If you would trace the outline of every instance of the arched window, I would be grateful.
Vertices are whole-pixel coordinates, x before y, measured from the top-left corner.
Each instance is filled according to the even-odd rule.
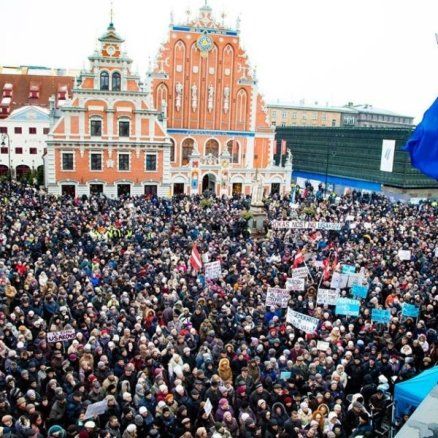
[[[175,162],[175,141],[172,139],[170,139],[171,144],[170,151],[170,162]]]
[[[238,141],[233,139],[227,142],[227,148],[229,153],[231,157],[231,163],[238,163],[239,161],[240,146]]]
[[[121,89],[121,76],[119,72],[114,72],[112,75],[112,90],[115,91],[120,91]]]
[[[189,164],[190,157],[193,151],[194,145],[194,140],[190,138],[188,138],[183,141],[182,146],[182,164],[183,166]]]
[[[212,139],[211,139],[207,141],[205,148],[205,156],[207,156],[210,154],[215,157],[218,157],[219,155],[219,144],[216,140]]]
[[[100,90],[109,90],[109,76],[108,72],[104,71],[100,73]]]

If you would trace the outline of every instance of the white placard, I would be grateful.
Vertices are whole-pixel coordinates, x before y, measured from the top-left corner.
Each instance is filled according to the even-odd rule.
[[[341,274],[337,272],[335,272],[332,277],[332,278],[330,286],[331,289],[343,289],[347,288],[348,280],[348,274]]]
[[[307,267],[303,267],[301,268],[297,268],[292,270],[292,278],[306,278],[309,274],[308,268]]]
[[[334,290],[330,289],[320,289],[322,288],[318,289],[317,298],[317,304],[320,304],[335,305],[337,300],[339,297],[339,289]]]
[[[205,266],[205,277],[207,280],[210,279],[214,279],[219,278],[222,274],[220,261],[215,261],[213,262],[207,263],[203,266]]]
[[[371,229],[372,226],[371,223],[367,222],[366,221],[363,225],[365,229]]]
[[[104,399],[104,400],[88,405],[83,419],[86,420],[90,418],[101,415],[105,413],[108,407],[108,403],[107,399]]]
[[[325,341],[318,340],[317,343],[317,349],[321,351],[327,351],[329,349],[330,345],[330,343]]]
[[[55,332],[48,332],[47,335],[47,342],[51,343],[62,342],[74,339],[76,336],[76,332],[73,328],[68,330],[64,330]]]
[[[315,332],[319,322],[320,321],[316,318],[300,313],[288,308],[286,317],[286,321],[295,327],[307,333],[311,333]]]
[[[347,287],[349,288],[353,286],[354,285],[365,285],[367,282],[361,273],[355,273],[353,274],[348,274]]]
[[[305,279],[303,278],[287,278],[286,283],[286,288],[289,292],[290,290],[294,291],[304,291],[305,289]]]
[[[277,307],[286,308],[291,295],[287,289],[275,288],[268,288],[265,305],[266,307],[275,306]]]
[[[211,402],[209,398],[208,398],[205,403],[204,406],[204,410],[208,417],[211,414],[213,407]]]
[[[384,139],[382,142],[382,152],[381,157],[380,170],[386,172],[393,172],[394,155],[395,151],[395,146],[396,140],[390,140]]]
[[[398,253],[398,257],[403,261],[410,261],[411,259],[411,251],[409,250],[399,250]]]
[[[346,218],[347,221],[354,221],[355,217],[352,215],[347,215]]]
[[[274,220],[272,223],[272,229],[310,229],[325,230],[329,230],[340,231],[343,225],[344,224],[338,223],[321,222],[311,221],[303,221],[297,220],[291,221],[287,221]]]

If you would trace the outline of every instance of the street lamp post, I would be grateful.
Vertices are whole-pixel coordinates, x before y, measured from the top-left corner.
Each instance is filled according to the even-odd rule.
[[[10,139],[9,134],[5,133],[3,134],[2,135],[2,139],[1,146],[4,147],[5,145],[5,139],[7,139],[8,155],[9,179],[9,193],[11,193],[12,175],[11,155]]]

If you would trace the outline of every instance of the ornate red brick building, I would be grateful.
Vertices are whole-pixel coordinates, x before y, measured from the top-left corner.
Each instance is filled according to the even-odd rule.
[[[275,150],[273,129],[270,125],[264,101],[258,91],[255,73],[249,62],[246,52],[241,48],[238,25],[232,30],[213,18],[211,8],[206,5],[201,8],[197,18],[181,25],[171,23],[168,40],[160,49],[155,65],[148,74],[149,84],[155,108],[164,113],[164,123],[172,143],[170,155],[170,178],[172,194],[181,193],[200,193],[207,189],[214,191],[217,195],[237,193],[250,193],[256,170],[263,183],[265,193],[289,191],[291,168],[289,161],[285,167],[275,166],[272,159]]]

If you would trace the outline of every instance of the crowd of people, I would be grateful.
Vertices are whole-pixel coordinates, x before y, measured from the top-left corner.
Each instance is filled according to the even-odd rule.
[[[167,199],[85,197],[81,198],[53,197],[34,187],[18,184],[0,185],[1,208],[0,239],[0,436],[17,438],[68,437],[90,438],[179,437],[189,438],[252,437],[292,437],[343,438],[373,435],[385,420],[394,383],[410,378],[437,363],[438,251],[437,235],[438,207],[430,202],[414,205],[390,202],[387,198],[375,194],[366,198],[356,191],[341,197],[315,197],[309,188],[296,193],[297,218],[342,223],[341,231],[318,231],[306,229],[272,230],[272,221],[291,217],[290,197],[273,196],[264,200],[267,215],[265,236],[252,237],[248,226],[250,198],[182,197]],[[330,288],[330,277],[345,264],[354,266],[365,277],[369,290],[357,317],[336,315],[334,306],[316,304],[318,288]],[[284,288],[293,268],[304,264],[309,268],[304,291],[291,291],[288,307],[320,320],[314,333],[305,333],[285,321],[286,309],[265,306],[268,287]],[[195,243],[203,261],[220,261],[222,273],[218,279],[206,280],[203,269],[195,270],[189,260]],[[373,308],[390,309],[390,324],[376,324],[369,318]],[[421,310],[418,319],[401,316],[402,303],[412,303]],[[400,260],[399,249],[411,251],[411,260]],[[351,296],[348,288],[341,294]]]

